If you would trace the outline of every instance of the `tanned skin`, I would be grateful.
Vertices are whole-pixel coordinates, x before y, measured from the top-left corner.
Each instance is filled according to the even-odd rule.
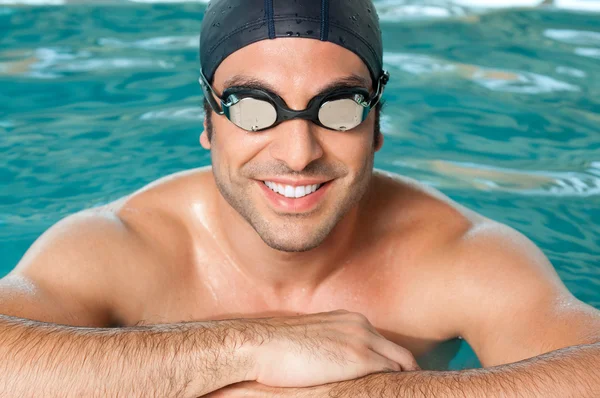
[[[458,205],[436,191],[410,179],[373,170],[373,158],[384,140],[373,140],[374,114],[352,132],[331,132],[304,120],[291,120],[260,134],[243,132],[223,117],[212,114],[213,137],[202,132],[200,143],[212,153],[212,169],[189,170],[158,181],[118,201],[65,218],[40,237],[10,274],[0,281],[0,379],[0,396],[214,396],[380,397],[465,396],[599,396],[600,313],[572,297],[542,252],[523,235]],[[319,90],[338,79],[370,80],[367,68],[356,55],[331,43],[296,38],[261,41],[232,54],[218,68],[213,85],[221,93],[229,80],[256,79],[275,88],[292,109],[302,109]],[[266,199],[262,181],[278,178],[301,184],[306,177],[329,180],[328,191],[315,209],[305,214],[282,212]],[[446,341],[461,337],[469,341],[485,369],[457,372],[421,371],[414,360]]]

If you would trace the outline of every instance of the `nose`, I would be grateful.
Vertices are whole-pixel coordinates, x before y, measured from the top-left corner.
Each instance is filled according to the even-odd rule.
[[[316,133],[317,126],[308,120],[298,119],[293,119],[285,122],[276,127],[273,132],[275,137],[270,149],[270,153],[272,157],[284,163],[291,169],[299,172],[305,169],[307,165],[323,156],[323,149],[317,138]]]

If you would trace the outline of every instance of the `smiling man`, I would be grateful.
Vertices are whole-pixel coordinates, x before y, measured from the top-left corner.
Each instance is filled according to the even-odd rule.
[[[51,228],[30,248],[14,271],[0,281],[0,396],[249,396],[344,397],[562,396],[593,397],[600,396],[600,312],[576,300],[567,290],[542,252],[524,236],[458,205],[436,191],[410,179],[373,170],[374,156],[384,143],[379,128],[381,97],[390,76],[382,68],[382,44],[377,15],[371,0],[215,0],[207,8],[201,34],[201,83],[206,99],[205,129],[199,142],[212,153],[212,168],[183,172],[158,181],[114,203],[72,215]],[[462,337],[471,344],[485,368],[465,371],[422,371],[415,361],[442,343]]]

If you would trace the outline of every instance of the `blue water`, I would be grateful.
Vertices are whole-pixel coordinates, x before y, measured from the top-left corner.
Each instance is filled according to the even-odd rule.
[[[383,1],[377,3],[383,22],[386,66],[392,74],[383,121],[386,144],[375,160],[379,168],[414,177],[437,188],[468,207],[520,230],[538,244],[552,261],[566,285],[580,299],[600,309],[600,14],[556,8],[481,10],[444,2]],[[13,268],[32,242],[47,228],[70,213],[112,201],[166,174],[209,164],[209,155],[197,143],[202,127],[201,93],[198,85],[197,38],[205,4],[158,4],[114,3],[101,5],[73,4],[54,7],[0,6],[0,277]],[[476,365],[476,359],[465,343],[451,365],[457,368]]]

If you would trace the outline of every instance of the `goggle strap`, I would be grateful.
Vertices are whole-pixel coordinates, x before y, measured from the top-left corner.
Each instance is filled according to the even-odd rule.
[[[206,98],[213,111],[219,115],[224,115],[225,113],[223,109],[219,105],[215,99],[215,97],[220,98],[214,91],[201,70],[200,71],[200,75],[199,82],[204,92]]]

